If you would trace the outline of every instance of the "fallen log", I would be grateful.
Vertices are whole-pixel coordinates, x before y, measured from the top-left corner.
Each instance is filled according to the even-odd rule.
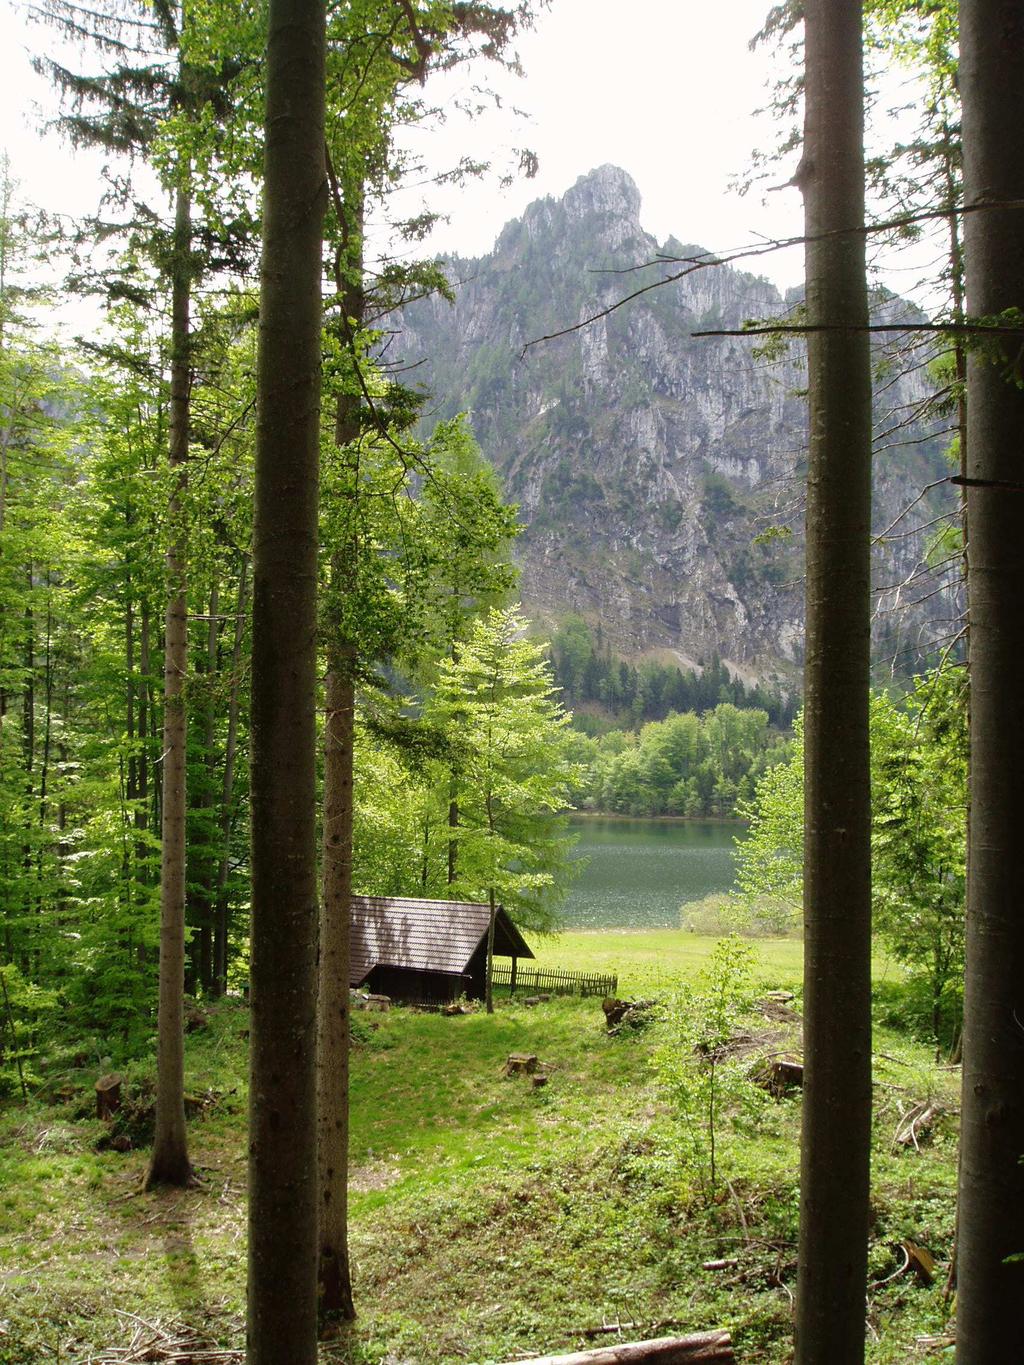
[[[680,1337],[664,1337],[645,1341],[607,1345],[591,1350],[568,1354],[534,1357],[515,1362],[506,1362],[506,1365],[736,1365],[730,1335],[728,1331],[712,1331]]]

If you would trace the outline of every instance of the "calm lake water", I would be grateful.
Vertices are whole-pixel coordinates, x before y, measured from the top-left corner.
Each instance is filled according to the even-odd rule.
[[[588,861],[571,888],[561,911],[566,929],[679,927],[681,904],[729,889],[732,885],[734,837],[743,831],[741,824],[588,818],[571,820],[572,832],[578,836],[575,855]]]

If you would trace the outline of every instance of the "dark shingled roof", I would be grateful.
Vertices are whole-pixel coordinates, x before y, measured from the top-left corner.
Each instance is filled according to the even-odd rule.
[[[352,896],[350,984],[359,986],[377,965],[457,975],[465,974],[471,958],[487,935],[490,908],[486,904],[423,899]],[[494,950],[496,956],[535,957],[503,907],[497,909]]]

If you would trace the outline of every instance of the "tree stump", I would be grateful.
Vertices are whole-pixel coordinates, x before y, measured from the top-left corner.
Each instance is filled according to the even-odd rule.
[[[356,1008],[367,1011],[376,1012],[389,1012],[391,1004],[391,998],[382,994],[369,994],[365,997],[357,1000]]]
[[[605,1015],[607,1027],[611,1029],[620,1022],[630,1008],[630,1002],[612,998],[605,998],[602,1004],[603,1011]]]
[[[537,1070],[538,1060],[536,1054],[513,1053],[508,1056],[504,1069],[504,1076],[509,1077],[516,1075],[531,1075]]]
[[[118,1073],[110,1073],[99,1078],[95,1084],[97,1118],[104,1121],[110,1121],[120,1108],[123,1077]]]
[[[767,1058],[757,1067],[752,1076],[754,1083],[766,1090],[776,1099],[780,1099],[793,1089],[802,1088],[803,1080],[803,1063],[794,1060],[782,1058]]]

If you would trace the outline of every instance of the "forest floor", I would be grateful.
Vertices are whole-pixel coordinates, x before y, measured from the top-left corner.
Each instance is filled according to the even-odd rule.
[[[717,1133],[719,1182],[709,1194],[683,1155],[684,1142],[655,1064],[660,1025],[608,1034],[599,1000],[553,999],[535,1006],[501,1000],[495,1013],[447,1017],[404,1010],[356,1015],[352,1089],[352,1237],[358,1321],[345,1337],[325,1347],[324,1359],[354,1365],[436,1365],[507,1360],[533,1352],[571,1350],[665,1333],[728,1327],[742,1363],[788,1361],[796,1251],[799,1096],[764,1103],[754,1123],[736,1113]],[[173,1358],[181,1365],[234,1362],[244,1340],[247,1010],[240,1001],[225,1001],[187,1039],[191,1155],[203,1180],[196,1190],[140,1193],[145,1162],[143,1098],[153,1070],[151,1059],[125,1063],[85,1039],[52,1064],[44,1088],[24,1106],[10,1099],[0,1109],[0,1365],[79,1365]],[[934,1065],[928,1048],[880,1025],[875,1040],[876,1100],[868,1359],[876,1365],[901,1365],[930,1356],[948,1323],[944,1289],[953,1236],[958,1072]],[[708,957],[711,942],[665,933],[569,935],[545,948],[542,959],[584,969],[618,968],[621,995],[668,993]],[[129,1151],[111,1151],[109,1126],[92,1117],[95,1078],[114,1063],[125,1076],[128,1103],[113,1132],[135,1138]],[[798,989],[800,944],[758,944],[765,987]],[[761,1017],[749,1026],[754,1042],[735,1063],[797,1045],[798,1023]],[[937,1101],[946,1111],[916,1145],[893,1142],[901,1118],[917,1101]],[[547,1084],[502,1074],[509,1052],[535,1053],[546,1066]],[[930,1288],[902,1265],[901,1242],[928,1248],[937,1260]]]

